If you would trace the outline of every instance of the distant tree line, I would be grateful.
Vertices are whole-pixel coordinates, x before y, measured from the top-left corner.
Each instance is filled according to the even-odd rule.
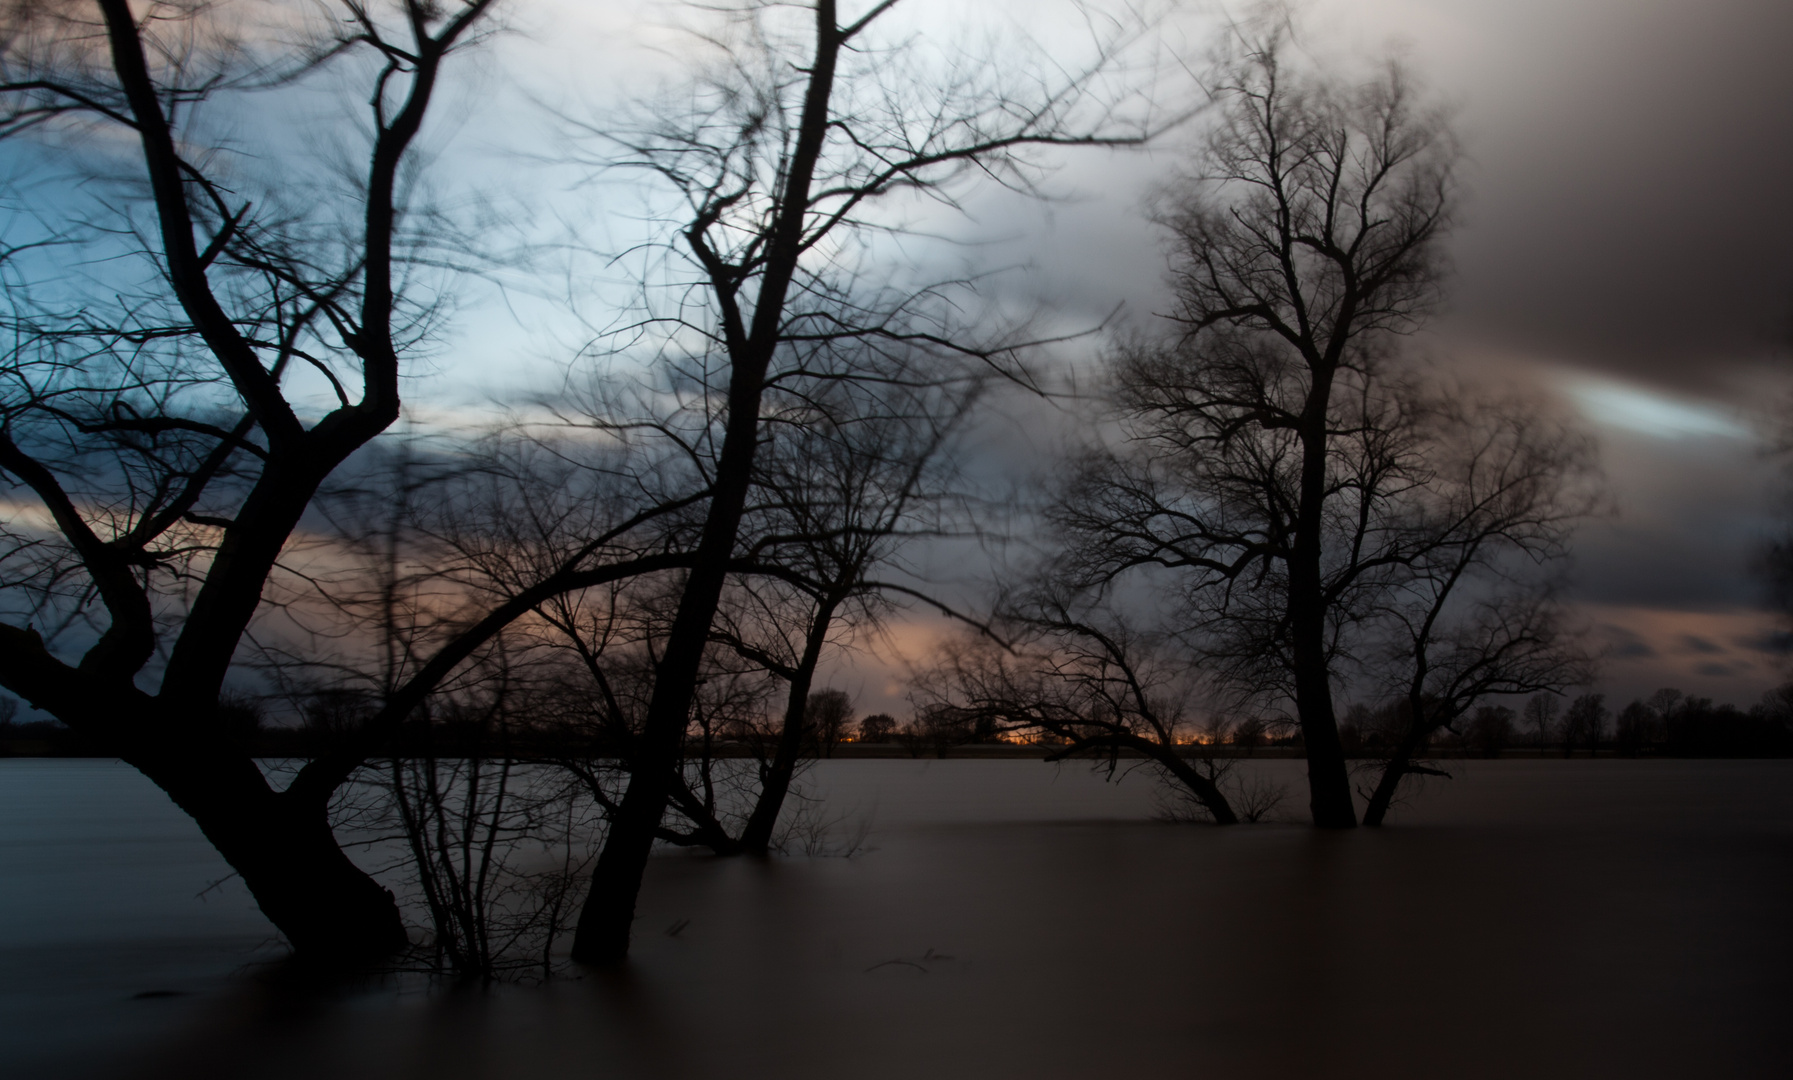
[[[1776,757],[1793,755],[1793,686],[1792,682],[1765,693],[1760,701],[1747,708],[1686,695],[1676,688],[1664,688],[1613,711],[1602,694],[1579,694],[1565,705],[1555,696],[1537,695],[1518,711],[1503,705],[1480,705],[1459,723],[1436,734],[1429,746],[1492,757],[1512,748],[1560,752],[1563,756],[1670,757]],[[1347,708],[1340,732],[1352,756],[1373,756],[1391,746],[1405,726],[1404,703],[1374,708],[1359,704]]]
[[[1539,694],[1517,711],[1505,705],[1481,705],[1427,742],[1428,748],[1492,758],[1512,749],[1604,757],[1740,758],[1793,756],[1793,682],[1770,691],[1748,709],[1664,688],[1613,711],[1602,694],[1582,694],[1563,705],[1554,697]],[[1015,731],[965,709],[923,708],[904,723],[888,713],[874,713],[854,722],[851,696],[840,690],[817,691],[809,697],[810,730],[802,753],[809,759],[830,757],[840,744],[902,748],[911,756],[948,756],[955,746],[1030,745],[1050,750],[1072,745],[1073,739],[1032,728]],[[307,703],[298,726],[270,725],[258,701],[228,697],[218,712],[230,735],[260,757],[307,757],[320,753],[368,713],[369,703],[324,691]],[[105,754],[106,750],[85,744],[78,733],[54,719],[18,721],[18,701],[0,697],[0,753]],[[405,725],[393,746],[397,756],[465,757],[474,754],[486,738],[478,719],[434,716]],[[1351,759],[1379,759],[1407,726],[1405,702],[1373,707],[1358,703],[1347,706],[1340,724],[1340,740]],[[1255,718],[1209,722],[1178,751],[1189,755],[1198,744],[1247,754],[1261,748],[1301,749],[1300,729]],[[566,749],[569,731],[554,725],[514,731],[512,749],[523,758],[550,758]],[[764,730],[738,719],[723,730],[719,748],[749,754]]]

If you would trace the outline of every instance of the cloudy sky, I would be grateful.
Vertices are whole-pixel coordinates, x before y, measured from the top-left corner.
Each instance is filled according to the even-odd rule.
[[[1398,50],[1454,113],[1467,156],[1465,221],[1455,238],[1452,298],[1424,347],[1491,380],[1513,380],[1545,391],[1579,411],[1599,438],[1618,513],[1585,529],[1579,542],[1577,599],[1608,653],[1600,688],[1623,700],[1662,685],[1745,703],[1788,675],[1749,568],[1752,551],[1773,529],[1783,474],[1764,434],[1793,404],[1793,4],[1775,0],[1317,0],[1305,7],[1306,46],[1325,63]],[[1097,320],[1117,303],[1136,321],[1163,309],[1162,252],[1141,211],[1147,193],[1178,161],[1174,141],[1148,154],[1071,156],[1053,178],[1050,204],[975,197],[962,234],[986,260],[1026,268],[1006,283],[1058,312]],[[678,69],[686,49],[669,6],[595,3],[520,5],[481,82],[488,89],[525,69],[536,97],[591,104]],[[493,353],[520,356],[513,330],[477,319],[460,351],[442,361],[455,386],[490,388]],[[883,664],[863,659],[835,676],[861,693],[861,709],[897,706],[900,692]],[[1197,59],[1219,8],[1188,4],[1166,30],[1173,48]],[[950,32],[962,7],[933,0],[910,0],[912,24],[923,33]],[[456,136],[499,143],[491,113]],[[929,636],[919,625],[896,635],[912,646]],[[1059,29],[1031,16],[1030,30],[1047,39]],[[521,130],[509,108],[496,126]]]
[[[1456,244],[1454,302],[1438,333],[1448,350],[1485,370],[1536,381],[1567,397],[1597,430],[1619,513],[1585,530],[1579,551],[1579,594],[1610,647],[1604,688],[1626,697],[1664,683],[1741,702],[1784,676],[1748,565],[1752,548],[1770,528],[1780,473],[1760,433],[1786,410],[1793,385],[1793,26],[1793,5],[1757,0],[1581,0],[1575,3],[1417,1],[1349,6],[1360,42],[1379,32],[1409,37],[1414,61],[1461,108],[1459,124],[1470,158],[1468,218]],[[1346,22],[1345,4],[1316,9],[1319,24]]]

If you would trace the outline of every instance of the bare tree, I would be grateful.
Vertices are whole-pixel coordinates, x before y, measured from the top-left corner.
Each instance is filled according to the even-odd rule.
[[[823,757],[832,757],[834,748],[845,738],[854,714],[851,695],[836,689],[826,689],[812,693],[809,697],[806,709],[808,722],[813,730],[817,748]]]
[[[1150,132],[1108,108],[1085,109],[1093,76],[1113,59],[1105,46],[1092,69],[1046,80],[1026,102],[1005,94],[986,66],[968,65],[941,86],[880,90],[889,55],[869,59],[867,31],[893,4],[875,4],[852,22],[837,18],[834,3],[817,3],[801,42],[760,32],[784,13],[753,5],[737,65],[702,93],[687,122],[661,114],[643,130],[611,139],[623,149],[607,162],[647,168],[687,200],[689,214],[668,242],[694,276],[678,285],[672,314],[649,314],[633,329],[664,328],[646,413],[631,415],[612,386],[600,385],[583,420],[626,448],[642,436],[670,447],[672,485],[657,482],[594,512],[580,512],[550,486],[527,480],[495,495],[477,528],[455,530],[454,545],[485,605],[476,605],[434,648],[408,657],[406,673],[354,737],[304,767],[289,789],[310,796],[335,790],[460,666],[519,621],[554,625],[547,612],[564,599],[600,596],[601,622],[628,625],[618,643],[638,648],[639,707],[605,696],[606,729],[630,775],[624,795],[608,809],[612,822],[573,944],[576,958],[607,964],[624,956],[641,873],[656,838],[730,845],[707,795],[687,785],[684,744],[694,722],[708,739],[699,699],[715,652],[714,616],[730,583],[756,573],[804,586],[803,575],[755,561],[739,545],[764,437],[785,422],[801,427],[826,386],[879,385],[904,389],[902,357],[928,353],[988,364],[1023,379],[1014,357],[1026,342],[1013,334],[963,335],[943,289],[871,289],[841,270],[839,252],[881,196],[917,190],[950,200],[952,179],[979,172],[1023,185],[1036,171],[1029,146],[1133,144]],[[672,614],[662,633],[640,622],[639,595],[659,590]],[[667,829],[661,822],[669,798],[695,822],[693,834]],[[938,113],[922,112],[909,91],[939,92]],[[634,469],[612,465],[590,475],[635,478]],[[670,418],[655,408],[667,395],[683,403]],[[880,357],[877,373],[852,356]]]
[[[1573,700],[1566,712],[1564,722],[1564,756],[1570,755],[1578,742],[1585,740],[1591,756],[1597,756],[1610,712],[1605,706],[1603,694],[1581,694]]]
[[[1552,733],[1555,729],[1560,711],[1560,703],[1557,695],[1552,693],[1542,693],[1531,696],[1527,701],[1523,710],[1524,719],[1535,733],[1536,745],[1541,749],[1548,745]]]
[[[1591,444],[1564,426],[1550,422],[1534,402],[1483,400],[1461,387],[1452,387],[1432,409],[1430,422],[1403,439],[1425,462],[1399,471],[1420,481],[1401,500],[1408,507],[1400,578],[1379,601],[1393,634],[1390,668],[1405,671],[1406,725],[1367,800],[1364,824],[1381,825],[1404,776],[1424,769],[1413,757],[1436,733],[1465,719],[1486,696],[1554,692],[1589,679],[1591,664],[1556,600],[1552,568],[1566,559],[1574,526],[1597,507]]]
[[[410,710],[399,729],[378,744],[386,759],[370,761],[336,788],[331,819],[339,834],[378,836],[380,854],[399,844],[403,854],[375,870],[417,932],[415,945],[398,963],[437,975],[483,981],[550,976],[561,959],[555,944],[570,930],[602,829],[603,799],[618,786],[614,775],[590,789],[585,776],[560,768],[561,750],[585,728],[568,714],[587,703],[563,654],[543,647],[534,623],[521,619],[493,637]],[[502,534],[480,519],[495,491],[524,491],[515,462],[496,449],[422,436],[408,427],[368,449],[320,495],[307,543],[290,545],[286,563],[313,585],[309,592],[282,597],[281,620],[263,618],[249,663],[298,701],[314,762],[359,752],[384,706],[425,661],[503,591],[528,555],[516,529]],[[558,484],[567,478],[537,464],[533,481]],[[547,509],[543,502],[513,498],[501,507]],[[500,541],[511,561],[490,558]]]
[[[1125,452],[1092,452],[1053,512],[1069,543],[1060,571],[1068,582],[1096,588],[1149,567],[1172,571],[1187,602],[1188,639],[1200,647],[1210,673],[1265,705],[1285,704],[1299,725],[1307,758],[1312,820],[1322,827],[1354,827],[1357,818],[1335,715],[1333,680],[1355,616],[1410,556],[1391,504],[1417,480],[1397,471],[1414,460],[1400,447],[1402,395],[1386,392],[1385,372],[1399,336],[1420,326],[1439,291],[1443,270],[1441,242],[1453,219],[1455,146],[1440,114],[1420,102],[1399,63],[1354,86],[1300,71],[1285,15],[1239,29],[1211,74],[1214,115],[1190,175],[1168,195],[1160,220],[1170,236],[1178,337],[1168,344],[1129,345],[1114,360],[1112,383],[1127,441]]]
[[[1656,731],[1661,725],[1661,719],[1645,702],[1634,700],[1623,708],[1615,719],[1614,739],[1617,750],[1624,756],[1636,757],[1647,747],[1660,741]]]
[[[1129,628],[1125,623],[1047,592],[1003,620],[1012,642],[1006,645],[987,639],[958,641],[946,648],[917,691],[926,713],[949,714],[968,724],[981,720],[1007,731],[1048,735],[1060,743],[1047,760],[1104,753],[1112,776],[1121,754],[1138,755],[1151,763],[1217,824],[1234,824],[1238,819],[1220,785],[1227,767],[1210,756],[1191,758],[1190,749],[1199,749],[1197,725],[1189,705],[1201,692],[1185,664],[1176,663],[1174,642]]]
[[[1685,694],[1677,688],[1665,687],[1653,692],[1647,701],[1647,705],[1660,717],[1666,717],[1677,709],[1685,699]]]
[[[539,687],[512,683],[502,655],[487,670],[488,679],[471,694],[465,680],[457,693],[436,696],[414,715],[395,753],[380,769],[364,772],[346,789],[351,797],[368,793],[376,823],[389,819],[403,838],[408,858],[384,876],[397,877],[402,899],[422,911],[428,932],[419,950],[428,970],[486,982],[521,977],[549,978],[557,963],[557,942],[570,930],[601,824],[597,805],[583,787],[554,764],[541,761],[542,713],[550,707]]]
[[[7,271],[44,288],[9,292],[8,345],[0,375],[0,474],[51,526],[8,526],[3,560],[12,618],[0,626],[0,682],[145,773],[194,818],[303,959],[352,963],[402,946],[405,932],[391,896],[347,859],[330,833],[327,791],[307,786],[275,792],[243,746],[221,736],[214,721],[227,675],[290,537],[327,476],[399,417],[402,361],[429,328],[430,290],[411,270],[402,177],[451,52],[475,36],[491,2],[397,2],[388,16],[365,4],[347,3],[316,50],[273,56],[263,42],[232,36],[230,19],[202,4],[160,6],[141,20],[124,0],[8,6],[0,42],[0,134],[52,154],[84,130],[116,131],[118,157],[94,162],[96,202],[82,207],[55,191],[31,207],[42,234],[12,242]],[[230,173],[207,119],[227,106],[253,111],[256,99],[235,94],[355,60],[366,83],[368,145],[340,200],[319,184],[300,203],[273,190],[247,198],[252,177]],[[35,245],[82,249],[95,278],[66,273],[67,252],[33,260],[20,255]],[[316,419],[296,401],[313,388],[330,399]],[[314,171],[295,160],[290,176]]]
[[[599,859],[573,948],[576,958],[610,964],[625,956],[639,886],[676,770],[697,684],[747,508],[767,404],[814,383],[804,358],[841,349],[934,347],[1007,367],[1019,340],[976,341],[956,330],[938,289],[867,291],[830,253],[848,251],[874,204],[893,192],[922,192],[950,202],[952,181],[978,173],[1023,187],[1036,169],[1029,147],[1137,143],[1150,132],[1094,100],[1091,74],[1111,65],[1114,44],[1101,46],[1093,69],[1033,80],[1023,95],[990,80],[988,64],[962,63],[938,85],[902,83],[903,54],[877,44],[875,27],[895,4],[886,0],[845,15],[833,0],[815,0],[799,22],[772,4],[744,9],[724,71],[697,94],[695,108],[678,118],[661,109],[641,131],[601,131],[619,150],[604,162],[646,169],[686,203],[670,244],[687,273],[671,314],[650,314],[641,325],[674,328],[665,341],[701,341],[699,385],[726,410],[705,436],[717,447],[706,482],[705,514],[655,674],[653,692],[637,739],[630,782]]]
[[[950,441],[977,398],[978,386],[931,385],[912,368],[907,373],[914,386],[897,396],[885,391],[855,407],[834,394],[813,396],[807,424],[784,426],[760,460],[757,483],[764,502],[748,528],[755,557],[784,569],[775,589],[796,603],[801,619],[781,619],[779,610],[759,606],[768,616],[757,646],[723,624],[716,636],[744,655],[754,657],[787,684],[787,705],[775,749],[762,770],[760,795],[741,839],[746,850],[763,853],[770,842],[800,754],[813,743],[826,756],[843,735],[851,714],[817,714],[817,706],[842,706],[841,699],[819,699],[810,689],[830,636],[875,631],[885,610],[901,595],[920,596],[913,587],[875,578],[880,570],[900,570],[895,561],[902,544],[920,535],[940,536],[949,531],[946,494],[952,465]]]
[[[858,724],[854,737],[855,742],[870,744],[881,744],[889,742],[893,737],[898,724],[893,717],[885,713],[876,713],[866,717]]]

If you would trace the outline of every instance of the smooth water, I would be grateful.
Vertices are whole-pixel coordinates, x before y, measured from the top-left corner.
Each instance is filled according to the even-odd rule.
[[[238,882],[207,888],[229,871],[162,793],[124,766],[95,761],[0,760],[0,1069],[6,1076],[479,1077],[577,1074],[610,1077],[1785,1077],[1793,1073],[1793,761],[1467,761],[1381,830],[1323,835],[1291,823],[1217,829],[1152,821],[1159,802],[1144,774],[1111,785],[1083,768],[1026,761],[827,761],[808,776],[840,843],[863,835],[866,849],[853,857],[722,860],[668,853],[649,868],[629,971],[487,993],[372,989],[319,999],[278,991],[254,973],[279,948]],[[1298,789],[1301,763],[1269,760],[1245,766]]]

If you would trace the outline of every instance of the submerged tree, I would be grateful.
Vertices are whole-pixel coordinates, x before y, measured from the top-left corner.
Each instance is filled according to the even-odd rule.
[[[511,686],[501,658],[487,673],[491,684],[438,696],[415,714],[393,756],[348,788],[352,796],[365,798],[375,826],[391,824],[403,839],[407,857],[387,873],[398,875],[401,897],[422,913],[427,934],[418,949],[428,970],[487,982],[509,978],[550,976],[562,959],[557,943],[570,929],[601,824],[590,792],[550,761],[542,761],[543,713],[554,708],[543,686]]]
[[[872,284],[854,270],[873,206],[894,193],[920,193],[950,204],[956,180],[982,174],[1022,188],[1038,169],[1029,147],[1134,143],[1149,135],[1150,111],[1130,117],[1096,93],[1096,75],[1112,68],[1122,40],[1100,42],[1092,66],[1031,77],[1020,89],[1000,81],[986,58],[965,58],[929,75],[917,57],[923,38],[902,49],[877,44],[874,27],[896,6],[893,0],[867,4],[849,15],[832,0],[818,0],[793,14],[771,5],[748,5],[716,79],[700,87],[688,113],[670,116],[664,107],[639,131],[601,130],[616,147],[602,164],[640,167],[668,187],[686,208],[664,241],[681,268],[671,310],[651,309],[640,326],[665,328],[669,350],[696,348],[694,384],[724,409],[700,437],[716,449],[705,479],[703,520],[653,674],[652,692],[636,739],[630,780],[601,853],[573,946],[577,959],[613,963],[625,956],[641,878],[671,790],[716,615],[725,593],[753,486],[756,458],[769,430],[768,415],[838,375],[818,371],[808,358],[855,350],[935,349],[992,364],[1016,376],[1017,336],[967,333],[954,316],[950,289]]]
[[[558,968],[603,826],[600,799],[559,761],[589,700],[565,657],[543,647],[524,620],[490,639],[407,713],[399,730],[376,743],[385,760],[370,760],[335,790],[330,818],[339,835],[382,838],[375,878],[392,889],[413,929],[413,948],[394,962],[437,975],[481,981],[548,977]],[[510,573],[533,579],[536,563],[560,556],[536,534],[535,547],[518,541],[527,531],[495,529],[490,519],[530,501],[493,502],[494,492],[559,485],[564,497],[591,496],[593,489],[537,462],[523,470],[496,445],[425,437],[411,426],[368,449],[322,493],[305,541],[291,544],[283,561],[311,586],[280,593],[279,617],[263,618],[245,663],[300,707],[312,756],[296,775],[369,745],[369,728],[425,661],[511,584]]]
[[[1239,818],[1221,785],[1228,767],[1214,758],[1190,755],[1191,745],[1214,741],[1218,732],[1204,731],[1193,706],[1203,691],[1173,639],[1134,630],[1111,614],[1047,591],[1013,607],[1000,624],[1008,640],[1000,644],[987,637],[949,643],[917,689],[928,712],[1056,743],[1047,760],[1056,761],[1079,755],[1104,756],[1112,776],[1122,755],[1146,759],[1185,798],[1216,824],[1234,825]]]
[[[1424,485],[1413,488],[1401,576],[1364,620],[1385,627],[1389,636],[1379,662],[1404,693],[1404,725],[1368,797],[1363,823],[1381,825],[1405,776],[1428,770],[1414,759],[1437,733],[1482,714],[1478,707],[1488,696],[1556,692],[1589,680],[1593,664],[1558,601],[1554,569],[1567,559],[1574,526],[1597,508],[1592,445],[1568,428],[1552,421],[1536,402],[1489,400],[1453,386],[1429,410],[1429,438],[1414,440],[1425,461]]]
[[[1299,725],[1306,754],[1313,822],[1324,827],[1353,827],[1356,815],[1335,713],[1333,684],[1356,622],[1414,557],[1403,496],[1425,480],[1409,445],[1408,401],[1392,359],[1399,337],[1419,327],[1440,291],[1443,239],[1453,217],[1455,147],[1441,116],[1422,104],[1398,63],[1360,85],[1345,85],[1298,69],[1286,20],[1241,31],[1213,74],[1214,115],[1190,175],[1168,194],[1160,219],[1170,238],[1177,338],[1166,345],[1142,343],[1122,349],[1113,364],[1113,392],[1127,441],[1123,451],[1090,453],[1052,512],[1067,545],[1056,571],[1070,586],[1100,588],[1148,567],[1170,572],[1185,602],[1185,637],[1200,653],[1207,673],[1242,697],[1285,706]]]
[[[740,836],[744,851],[767,852],[802,752],[830,756],[852,720],[851,698],[839,690],[812,690],[820,662],[832,638],[872,632],[899,594],[915,590],[874,576],[892,568],[902,544],[918,535],[938,535],[945,528],[944,483],[952,468],[951,439],[977,397],[978,380],[961,387],[928,385],[915,367],[905,372],[917,385],[897,396],[885,388],[853,408],[839,390],[812,398],[805,424],[782,423],[763,452],[757,470],[758,507],[750,517],[749,540],[756,559],[779,567],[780,574],[738,584],[739,597],[758,618],[759,632],[750,635],[731,618],[712,631],[717,640],[758,663],[786,684],[786,702],[776,739],[762,762],[755,805]]]
[[[572,947],[579,960],[612,964],[625,956],[640,881],[670,798],[702,825],[708,801],[685,785],[685,743],[696,725],[702,738],[701,697],[716,649],[715,617],[732,583],[759,575],[813,588],[820,580],[755,557],[767,546],[745,533],[764,443],[784,425],[806,426],[832,387],[884,389],[886,402],[898,402],[917,388],[911,356],[949,357],[1026,381],[1016,356],[1027,343],[1019,331],[968,332],[955,304],[972,296],[956,283],[903,287],[858,273],[870,253],[853,239],[889,229],[868,219],[870,208],[894,192],[923,193],[950,204],[957,179],[985,175],[1022,187],[1039,171],[1029,147],[1134,144],[1150,134],[1151,103],[1129,115],[1131,96],[1105,97],[1095,89],[1124,40],[1100,42],[1091,68],[1067,71],[1057,64],[1016,97],[988,64],[965,62],[935,74],[896,65],[904,50],[873,50],[869,31],[895,4],[875,3],[850,20],[820,1],[796,17],[774,5],[750,5],[741,13],[740,38],[717,80],[701,85],[692,109],[652,109],[641,130],[599,132],[616,148],[599,165],[645,169],[683,201],[654,249],[677,256],[667,289],[647,288],[648,310],[620,330],[619,364],[633,365],[638,395],[617,390],[617,368],[597,372],[589,403],[564,415],[593,444],[622,458],[591,466],[563,461],[567,477],[622,482],[620,498],[591,506],[527,477],[495,491],[482,525],[457,540],[486,603],[428,651],[420,651],[356,737],[303,767],[290,790],[326,794],[346,781],[456,669],[517,623],[553,623],[545,613],[562,599],[605,594],[603,623],[620,614],[644,661],[633,666],[634,704],[614,710],[628,785],[615,805]],[[644,441],[666,450],[667,470],[640,472],[629,454]],[[658,630],[638,621],[647,593],[669,617]],[[521,438],[547,460],[560,450]]]
[[[227,675],[288,541],[327,476],[399,417],[401,368],[427,328],[434,297],[411,257],[420,239],[407,231],[402,177],[451,53],[475,36],[491,0],[395,3],[390,16],[347,2],[324,40],[298,55],[277,54],[204,3],[160,5],[140,19],[125,0],[7,6],[0,44],[0,132],[27,155],[65,153],[94,170],[77,192],[49,182],[18,190],[8,225],[6,351],[0,366],[0,477],[32,510],[7,522],[1,554],[10,618],[0,625],[0,683],[144,772],[194,818],[303,959],[356,962],[404,944],[394,900],[339,850],[327,818],[330,789],[273,789],[246,749],[215,723]],[[333,190],[306,157],[252,196],[255,178],[236,169],[212,119],[253,121],[266,89],[326,64],[364,77],[368,140],[353,176]],[[312,174],[303,199],[275,185]]]
[[[673,818],[658,829],[657,839],[708,846],[719,854],[766,853],[771,846],[803,755],[827,752],[845,734],[845,695],[812,689],[827,650],[876,629],[886,608],[915,588],[902,584],[897,554],[912,536],[938,534],[950,516],[942,494],[952,465],[951,436],[975,397],[976,379],[966,387],[937,383],[921,366],[885,367],[888,380],[910,383],[900,395],[887,384],[868,394],[852,379],[836,381],[768,418],[770,435],[760,449],[733,570],[713,621],[677,768],[668,782]],[[632,774],[659,658],[670,634],[679,581],[640,578],[609,590],[559,596],[540,611],[560,647],[577,655],[596,690],[589,758],[572,767],[593,779],[607,768],[595,759],[605,757]],[[776,695],[784,702],[767,717],[767,701]],[[896,582],[875,579],[880,571],[896,571]]]

